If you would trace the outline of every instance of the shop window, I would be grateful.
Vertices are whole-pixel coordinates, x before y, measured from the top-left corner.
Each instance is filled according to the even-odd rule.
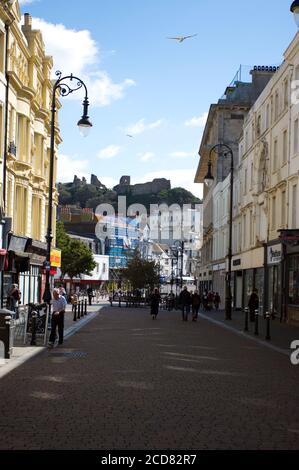
[[[293,256],[290,258],[289,271],[289,304],[294,305],[299,305],[299,256]]]

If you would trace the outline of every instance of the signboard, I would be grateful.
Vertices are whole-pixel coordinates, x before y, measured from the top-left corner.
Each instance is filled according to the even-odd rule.
[[[28,240],[28,238],[20,237],[12,235],[10,239],[8,251],[20,252],[25,252],[26,247]]]
[[[61,266],[61,250],[57,249],[53,249],[51,250],[50,259],[50,265],[53,267],[60,268]]]
[[[295,246],[299,245],[299,230],[295,229],[291,229],[287,230],[280,230],[280,235],[279,237],[281,240],[285,245]]]
[[[267,261],[268,265],[280,264],[282,257],[282,248],[280,244],[276,245],[270,246],[267,247]]]

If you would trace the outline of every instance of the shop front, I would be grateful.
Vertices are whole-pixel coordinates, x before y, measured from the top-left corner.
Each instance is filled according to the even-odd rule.
[[[9,239],[7,260],[8,261],[3,278],[3,300],[5,305],[9,291],[13,283],[18,284],[21,295],[21,304],[25,305],[31,302],[41,302],[42,270],[43,264],[46,258],[46,244],[26,237],[21,237],[14,235],[10,235]]]
[[[238,310],[243,309],[248,305],[249,298],[254,289],[256,289],[259,297],[260,308],[262,307],[264,302],[264,252],[263,248],[258,248],[238,255],[234,255],[232,261],[232,288],[234,308]]]
[[[282,291],[281,302],[281,319],[293,324],[299,325],[299,230],[280,230],[280,239],[282,243],[282,253],[281,276]]]
[[[221,301],[221,303],[220,308],[224,308],[225,303],[225,299],[226,277],[226,267],[225,262],[213,266],[213,276],[212,289],[214,292],[219,294]]]
[[[205,291],[212,291],[213,281],[212,282],[212,277],[213,271],[212,271],[207,268],[204,268],[200,270],[199,275],[199,290],[202,294]]]
[[[276,241],[268,244],[267,249],[267,270],[266,274],[267,280],[267,285],[266,287],[267,291],[266,308],[271,314],[272,318],[281,317],[281,272],[282,250],[282,245]]]

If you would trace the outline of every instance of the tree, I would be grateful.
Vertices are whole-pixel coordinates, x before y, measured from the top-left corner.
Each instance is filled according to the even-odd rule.
[[[85,274],[90,275],[92,270],[97,266],[93,259],[93,253],[84,243],[77,239],[73,239],[65,232],[64,226],[62,222],[58,222],[57,225],[56,240],[57,238],[57,246],[62,252],[62,260],[61,269],[63,277],[67,273],[71,279],[79,276]]]
[[[138,251],[135,251],[131,258],[128,262],[127,268],[123,269],[122,277],[128,280],[132,286],[133,289],[150,288],[152,289],[155,286],[159,285],[160,278],[158,266],[156,265],[154,261],[149,261],[142,259]]]

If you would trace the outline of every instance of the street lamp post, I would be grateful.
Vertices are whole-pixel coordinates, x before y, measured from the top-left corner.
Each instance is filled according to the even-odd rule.
[[[49,183],[48,206],[48,222],[46,240],[47,244],[46,271],[46,278],[45,289],[43,297],[44,301],[50,304],[51,299],[50,280],[50,268],[51,246],[53,237],[52,232],[52,214],[54,175],[54,158],[55,136],[55,125],[56,103],[56,93],[58,89],[61,96],[65,97],[83,87],[85,91],[85,97],[83,103],[83,115],[77,124],[82,134],[86,136],[89,130],[93,126],[89,119],[88,112],[88,108],[89,104],[86,86],[82,80],[72,74],[67,76],[62,77],[62,73],[58,70],[55,75],[58,77],[53,86],[52,98],[51,117],[50,155]]]
[[[213,152],[219,149],[221,153],[225,158],[229,154],[231,158],[230,177],[230,200],[229,223],[229,243],[227,259],[228,259],[228,270],[226,278],[225,310],[225,317],[228,321],[232,319],[232,301],[231,280],[232,274],[231,270],[232,264],[232,236],[233,214],[233,192],[234,172],[234,168],[233,151],[228,145],[224,144],[217,144],[211,148],[209,156],[208,171],[204,181],[207,186],[211,187],[214,181],[214,178],[212,174],[212,167],[211,156]]]
[[[172,251],[176,253],[175,254],[177,261],[177,278],[178,276],[180,280],[180,287],[182,290],[183,284],[183,267],[184,251],[184,247],[185,243],[186,242],[177,240],[172,248]],[[178,274],[179,264],[179,255],[180,257],[180,270]]]

